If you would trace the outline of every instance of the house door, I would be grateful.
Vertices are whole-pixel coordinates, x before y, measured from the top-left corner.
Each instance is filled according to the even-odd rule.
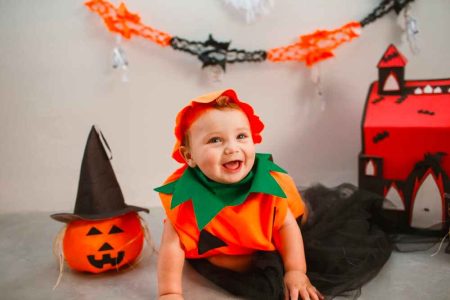
[[[412,203],[411,227],[437,230],[442,228],[444,224],[443,215],[443,199],[435,177],[430,170],[421,182],[417,181],[415,186],[419,185]]]

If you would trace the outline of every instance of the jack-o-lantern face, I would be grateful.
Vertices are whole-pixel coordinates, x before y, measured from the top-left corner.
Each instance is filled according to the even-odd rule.
[[[136,212],[132,212],[124,215],[103,220],[97,220],[93,221],[81,220],[74,221],[68,224],[66,230],[63,242],[63,250],[66,261],[71,268],[80,271],[85,271],[93,273],[98,273],[113,269],[118,269],[125,265],[132,263],[140,253],[142,249],[144,236],[142,226]]]

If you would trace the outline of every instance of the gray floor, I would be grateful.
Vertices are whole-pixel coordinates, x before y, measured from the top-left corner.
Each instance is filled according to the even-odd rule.
[[[1,271],[0,282],[0,299],[72,299],[95,300],[106,299],[110,300],[121,299],[157,299],[156,265],[157,253],[150,254],[150,247],[145,247],[142,259],[134,267],[123,271],[97,275],[82,274],[72,271],[65,267],[59,286],[53,291],[53,287],[58,277],[58,264],[52,253],[52,240],[63,225],[53,220],[46,213],[28,213],[26,214],[0,214],[0,267]],[[394,253],[377,277],[363,287],[360,299],[364,300],[373,299],[450,299],[450,255],[441,250],[437,255],[431,256],[437,249],[437,245],[430,250],[411,253]],[[184,283],[185,299],[236,299],[200,276],[187,266],[184,273]],[[162,208],[152,208],[149,215],[142,214],[147,223],[155,242],[158,248],[162,226],[163,212]]]

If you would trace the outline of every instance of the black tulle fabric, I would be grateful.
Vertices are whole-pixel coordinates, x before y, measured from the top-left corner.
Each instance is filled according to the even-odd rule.
[[[310,212],[306,223],[301,228],[303,236],[308,270],[308,276],[313,284],[329,299],[338,296],[347,296],[355,299],[359,296],[361,287],[376,275],[388,259],[392,250],[392,246],[387,235],[376,224],[379,220],[379,215],[382,203],[382,198],[372,193],[357,189],[354,185],[344,184],[334,188],[328,188],[321,185],[317,185],[300,191]],[[194,269],[211,281],[233,294],[248,299],[284,299],[283,267],[281,259],[277,252],[257,252],[253,259],[252,267],[248,272],[240,273],[214,266],[205,259],[198,259],[188,260]]]
[[[359,289],[376,275],[388,259],[392,251],[392,246],[387,235],[377,224],[380,219],[381,208],[383,199],[379,196],[369,192],[361,190],[350,184],[344,184],[331,189],[319,185],[305,190],[302,194],[311,212],[308,218],[308,222],[302,227],[308,271],[308,275],[312,283],[323,293],[329,296],[345,295],[355,297],[359,296]]]

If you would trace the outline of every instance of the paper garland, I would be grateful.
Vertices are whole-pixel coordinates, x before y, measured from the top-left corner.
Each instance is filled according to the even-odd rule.
[[[140,36],[164,47],[169,45],[172,37],[165,33],[145,25],[141,23],[140,16],[129,12],[124,3],[121,3],[117,9],[112,3],[105,0],[92,0],[85,3],[86,6],[93,12],[97,13],[103,20],[108,30],[119,34],[129,40],[133,35]]]
[[[97,13],[103,20],[107,29],[111,32],[116,33],[127,39],[135,36],[139,36],[149,40],[163,47],[171,46],[173,49],[189,53],[196,56],[202,63],[203,68],[210,66],[219,66],[224,72],[227,63],[246,62],[261,62],[267,60],[274,62],[295,61],[303,62],[310,67],[323,60],[334,57],[333,51],[342,44],[350,41],[359,36],[362,28],[373,22],[393,10],[398,14],[405,6],[415,0],[384,0],[366,17],[360,21],[352,21],[337,29],[331,30],[317,30],[311,34],[301,35],[296,43],[267,50],[248,51],[243,49],[230,49],[231,42],[222,42],[215,40],[211,33],[207,41],[192,41],[160,31],[142,23],[139,14],[130,13],[123,2],[117,7],[106,0],[90,0],[84,4],[93,12]]]
[[[237,49],[228,49],[231,42],[219,42],[214,39],[210,33],[208,40],[205,42],[195,42],[177,37],[173,37],[171,41],[171,45],[173,49],[187,52],[196,56],[203,64],[203,68],[212,65],[219,65],[224,71],[226,67],[226,63],[245,62],[260,62],[266,60],[266,51],[260,50],[251,52]]]

